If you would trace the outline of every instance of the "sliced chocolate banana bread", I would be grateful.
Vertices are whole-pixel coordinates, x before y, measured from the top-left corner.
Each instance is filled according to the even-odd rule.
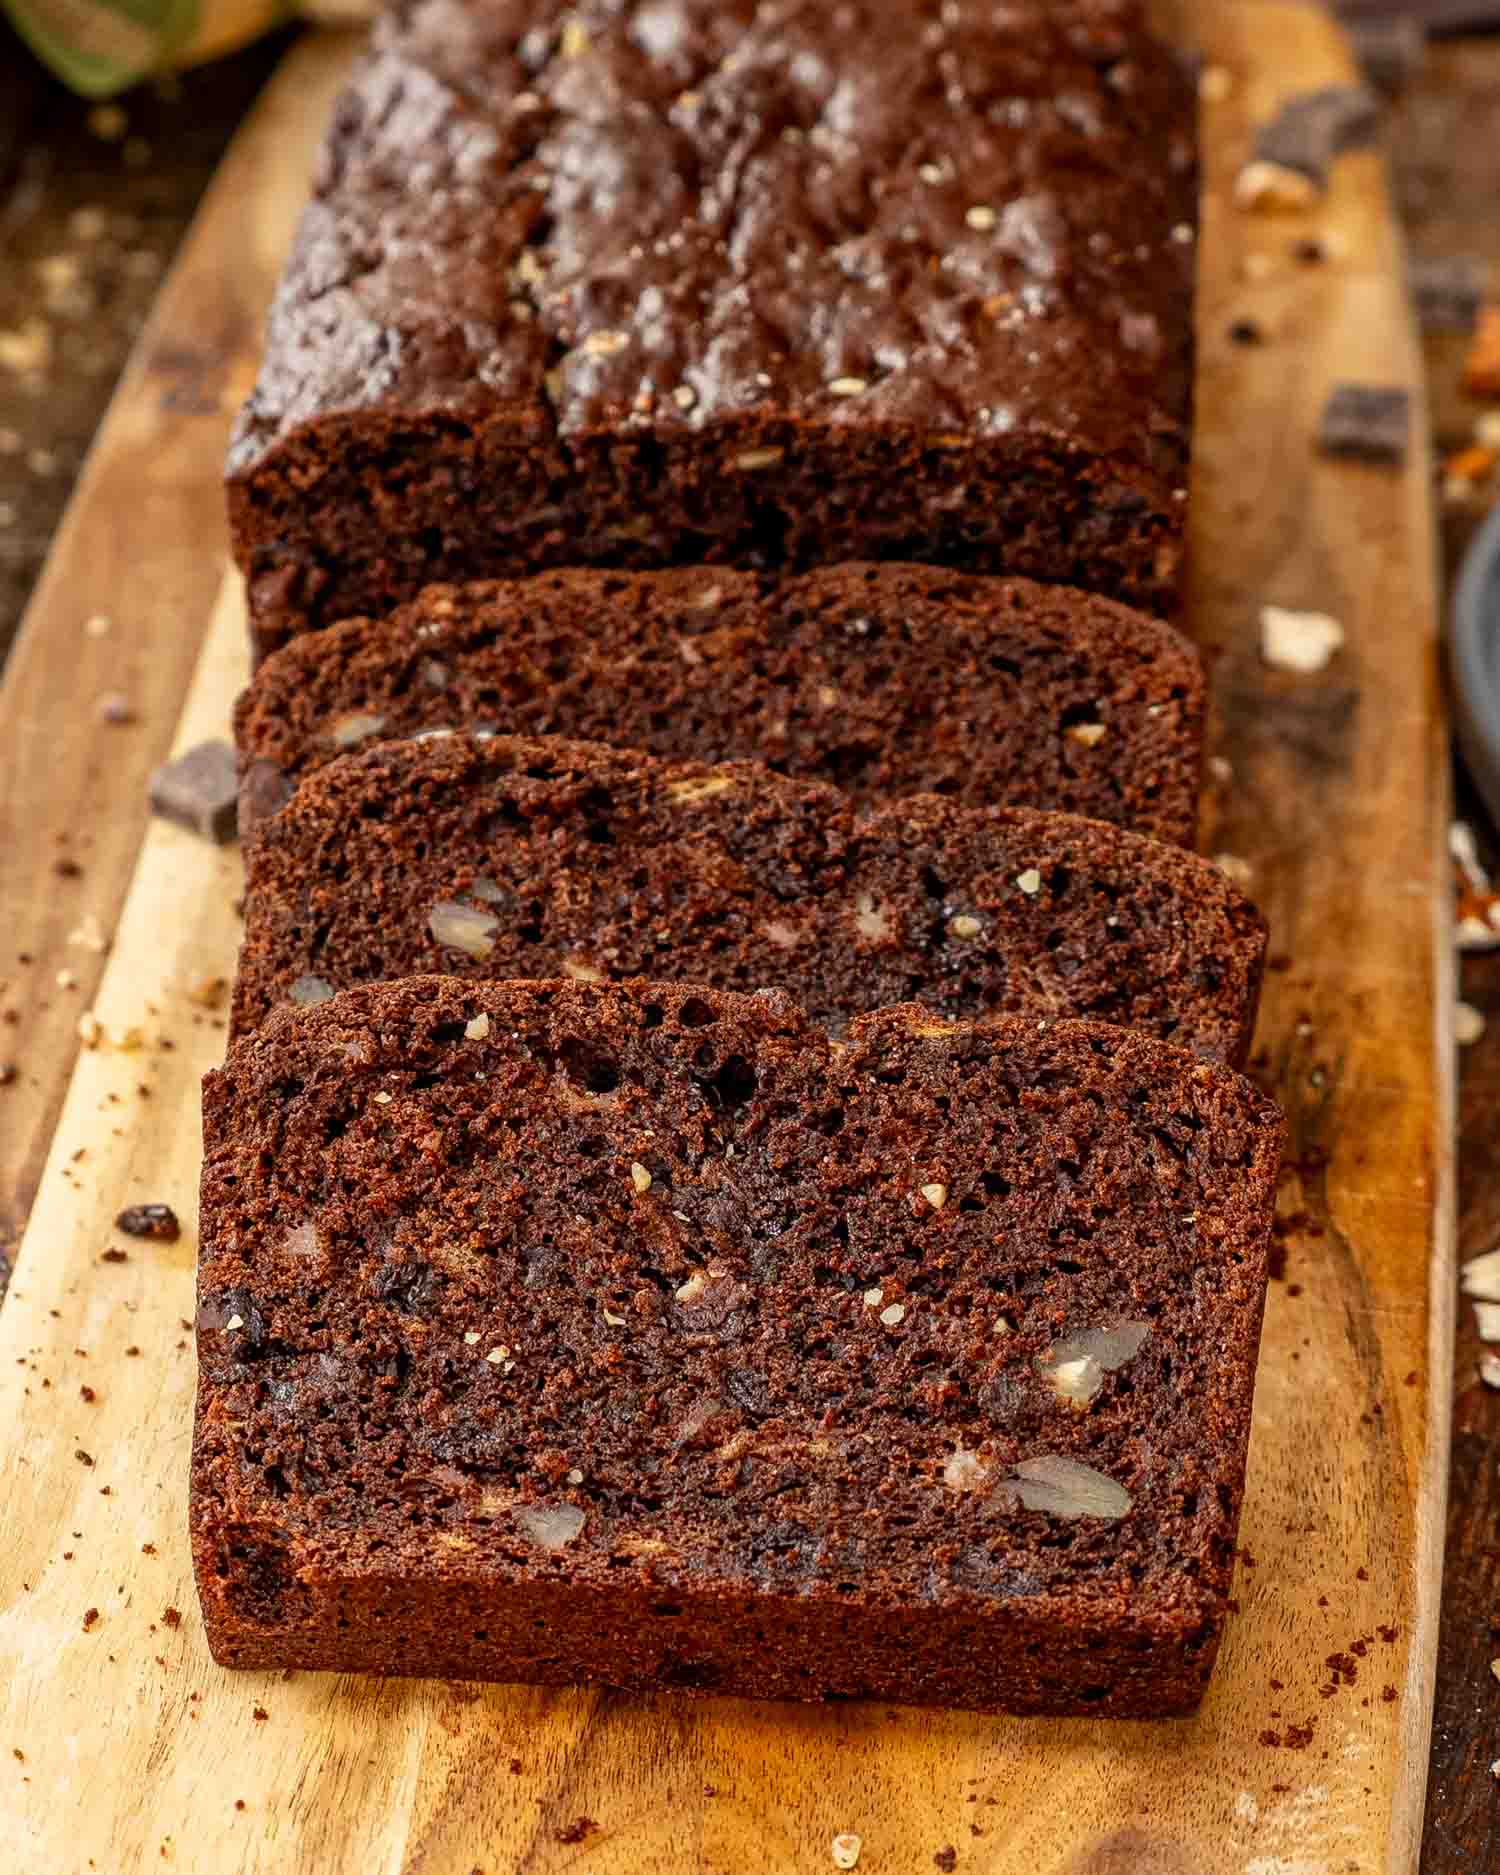
[[[1069,581],[1162,609],[1176,602],[1187,504],[1196,213],[1195,94],[1185,62],[1150,32],[1141,0],[867,0],[774,6],[747,0],[394,0],[334,111],[303,220],[270,317],[265,362],[229,454],[230,516],[261,654],[308,627],[393,606],[432,581],[514,575],[554,564],[826,563],[856,558],[928,560]]]
[[[781,987],[835,1034],[857,1013],[912,999],[956,1019],[998,1013],[1091,1016],[1139,1027],[1213,1058],[1241,1061],[1252,1029],[1266,938],[1262,919],[1215,866],[1178,848],[1098,822],[1026,809],[970,809],[926,795],[860,814],[840,791],[747,765],[687,764],[560,738],[459,737],[377,744],[315,771],[247,843],[247,915],[231,1032],[253,1029],[278,1004],[317,1002],[352,984],[436,971],[484,979],[669,977],[743,991]]]
[[[239,703],[235,733],[252,775],[251,816],[275,807],[298,775],[369,739],[479,723],[505,733],[563,735],[702,760],[756,759],[789,774],[834,783],[864,803],[930,791],[969,805],[1018,804],[1075,812],[1190,844],[1197,821],[1205,685],[1196,652],[1170,627],[1112,602],[1061,588],[951,574],[920,567],[851,565],[774,583],[724,570],[687,569],[639,575],[565,571],[527,581],[432,589],[385,621],[355,620],[291,645],[264,665]]]
[[[837,1044],[783,997],[665,985],[488,984],[429,977],[349,990],[315,1009],[278,1012],[206,1078],[191,1538],[210,1647],[224,1665],[674,1688],[785,1698],[867,1697],[1023,1712],[1158,1717],[1192,1711],[1208,1680],[1223,1623],[1241,1496],[1281,1128],[1274,1106],[1233,1071],[1108,1024],[1006,1020],[964,1028],[915,1007],[858,1019]]]

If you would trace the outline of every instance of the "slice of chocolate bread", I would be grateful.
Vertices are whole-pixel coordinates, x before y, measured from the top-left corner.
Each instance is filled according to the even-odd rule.
[[[206,1079],[191,1539],[209,1643],[222,1664],[699,1690],[780,1698],[863,1697],[1042,1713],[1159,1717],[1193,1710],[1209,1677],[1225,1611],[1241,1496],[1281,1129],[1274,1106],[1233,1071],[1108,1024],[1003,1020],[962,1028],[914,1007],[859,1019],[836,1044],[776,992],[749,997],[680,985],[482,984],[430,977],[354,989],[313,1010],[278,1012]]]
[[[238,747],[256,770],[257,798],[274,804],[299,774],[368,738],[482,723],[506,733],[566,735],[703,760],[758,759],[783,772],[837,784],[863,803],[930,791],[973,805],[1029,805],[1080,813],[1190,844],[1197,820],[1205,689],[1197,654],[1172,628],[1108,601],[1060,588],[943,573],[922,567],[850,565],[774,584],[723,570],[692,569],[634,576],[567,571],[527,581],[432,589],[384,622],[352,621],[289,646],[263,666],[236,710]]]
[[[437,971],[483,979],[671,977],[744,992],[781,987],[835,1034],[857,1013],[912,999],[954,1019],[997,1013],[1091,1016],[1138,1027],[1217,1059],[1242,1061],[1252,1029],[1265,945],[1265,926],[1251,905],[1208,860],[1105,823],[1025,809],[972,809],[923,795],[861,815],[838,790],[746,765],[675,763],[594,743],[466,736],[379,744],[316,770],[247,843],[247,919],[230,1029],[243,1034],[281,1003],[318,1001],[351,984]]]

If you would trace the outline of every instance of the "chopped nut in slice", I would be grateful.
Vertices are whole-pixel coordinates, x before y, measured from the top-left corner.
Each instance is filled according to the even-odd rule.
[[[967,208],[965,215],[965,221],[968,227],[977,232],[990,232],[997,226],[998,217],[995,208],[985,204],[978,204]]]
[[[952,1492],[965,1493],[982,1489],[990,1482],[991,1466],[981,1453],[960,1447],[948,1456],[944,1466],[943,1485]]]
[[[518,1506],[514,1512],[515,1522],[526,1537],[540,1547],[549,1550],[561,1549],[578,1537],[586,1520],[586,1513],[577,1506],[567,1503],[549,1506]]]
[[[1080,746],[1091,748],[1098,746],[1103,740],[1107,732],[1107,726],[1100,722],[1087,722],[1071,725],[1065,732],[1067,738]]]
[[[480,1342],[481,1337],[478,1331],[471,1330],[465,1332],[463,1338],[465,1345],[472,1346],[476,1345]]]
[[[1462,1288],[1465,1295],[1487,1301],[1500,1303],[1500,1247],[1466,1261],[1462,1267]]]
[[[838,397],[856,397],[864,393],[868,388],[868,380],[857,376],[846,376],[833,379],[828,386],[830,393]]]
[[[1111,1478],[1091,1467],[1062,1455],[1040,1455],[1017,1464],[1015,1489],[1026,1509],[1066,1518],[1089,1516],[1116,1520],[1128,1514],[1132,1504],[1131,1494]]]
[[[638,1162],[634,1162],[630,1169],[630,1175],[633,1186],[637,1193],[643,1194],[650,1190],[652,1185],[652,1175],[645,1166]]]
[[[879,942],[892,936],[892,925],[888,912],[879,905],[869,892],[861,892],[856,897],[854,904],[854,921],[859,935],[873,942]]]
[[[1027,896],[1035,896],[1040,893],[1042,882],[1039,870],[1035,868],[1028,868],[1018,875],[1015,882],[1018,889]]]
[[[490,1033],[490,1020],[487,1013],[482,1012],[469,1020],[465,1027],[465,1035],[467,1039],[476,1040],[483,1040],[488,1038]]]
[[[866,1307],[876,1307],[883,1301],[883,1289],[877,1286],[866,1289],[863,1293],[862,1299]]]
[[[1500,1303],[1481,1301],[1476,1301],[1474,1307],[1476,1330],[1481,1340],[1487,1343],[1500,1343]]]
[[[879,1318],[884,1325],[891,1327],[898,1325],[904,1318],[906,1314],[905,1306],[899,1302],[890,1304],[881,1311]]]
[[[983,928],[980,920],[969,914],[959,914],[950,921],[949,928],[952,935],[962,940],[972,939],[980,935]]]
[[[734,788],[734,779],[727,775],[705,775],[685,778],[669,784],[667,790],[668,798],[675,802],[688,803],[720,794]]]
[[[920,1188],[921,1196],[935,1209],[941,1210],[947,1202],[948,1190],[945,1184],[937,1182],[924,1184]]]
[[[335,993],[333,986],[323,977],[306,974],[295,979],[289,987],[288,994],[290,1002],[301,1007],[310,1007],[330,1000]]]
[[[586,355],[593,357],[606,357],[618,354],[629,345],[629,335],[622,331],[601,329],[590,333],[582,340],[578,349]]]
[[[499,920],[487,912],[451,900],[438,902],[433,908],[428,921],[429,932],[438,944],[460,950],[476,960],[483,960],[493,953],[495,946],[495,933],[500,929]]]
[[[351,713],[340,717],[331,725],[330,735],[332,740],[339,748],[350,748],[372,736],[378,735],[385,729],[387,720],[384,715],[365,713]]]
[[[1468,1046],[1478,1041],[1484,1033],[1487,1022],[1482,1012],[1466,1002],[1460,1002],[1455,1006],[1454,1023],[1455,1040],[1459,1046]]]
[[[1137,1355],[1150,1333],[1150,1321],[1126,1321],[1109,1326],[1088,1329],[1055,1343],[1037,1362],[1037,1370],[1051,1385],[1061,1401],[1080,1410],[1086,1409],[1102,1388],[1105,1374],[1121,1368]]]
[[[777,466],[784,460],[785,450],[778,447],[764,447],[743,452],[734,458],[734,466],[741,471],[751,472]]]
[[[594,966],[582,960],[568,959],[562,963],[562,973],[574,981],[590,983],[601,983],[605,981],[605,974]]]

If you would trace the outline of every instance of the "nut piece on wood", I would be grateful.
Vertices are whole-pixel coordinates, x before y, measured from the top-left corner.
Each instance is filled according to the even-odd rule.
[[[173,1209],[165,1203],[153,1202],[129,1207],[121,1211],[115,1219],[116,1228],[131,1236],[162,1242],[176,1242],[181,1234],[180,1223]]]
[[[148,792],[153,812],[216,844],[226,844],[235,838],[238,806],[238,778],[235,754],[226,742],[216,740],[200,744],[154,772]]]
[[[1324,405],[1318,431],[1318,449],[1325,455],[1356,458],[1364,461],[1400,464],[1407,452],[1410,423],[1410,402],[1408,390],[1400,387],[1345,383],[1335,384]]]

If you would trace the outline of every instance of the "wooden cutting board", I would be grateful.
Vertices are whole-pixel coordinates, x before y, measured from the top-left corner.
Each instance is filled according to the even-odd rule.
[[[1202,1716],[1176,1725],[1021,1722],[863,1706],[825,1709],[218,1671],[201,1640],[185,1540],[199,1077],[223,1045],[215,985],[234,965],[238,861],[144,818],[143,778],[164,749],[221,733],[244,668],[242,600],[225,570],[217,476],[226,423],[254,368],[257,329],[348,45],[323,38],[299,44],[225,166],[100,437],[0,694],[0,1057],[18,1070],[0,1093],[0,1239],[26,1228],[0,1330],[0,1854],[17,1875],[158,1870],[455,1875],[571,1870],[586,1875],[795,1875],[831,1869],[835,1834],[861,1835],[860,1870],[1082,1875],[1374,1875],[1415,1869],[1430,1723],[1450,1388],[1450,1154],[1445,733],[1436,674],[1431,512],[1419,373],[1382,163],[1368,152],[1341,161],[1327,201],[1302,216],[1251,217],[1231,204],[1248,130],[1285,94],[1350,76],[1342,42],[1312,8],[1223,0],[1194,22],[1230,89],[1208,107],[1194,620],[1215,661],[1218,716],[1207,848],[1242,863],[1273,925],[1259,1070],[1288,1108],[1293,1162],[1283,1193],[1285,1269],[1271,1285],[1234,1621]],[[1415,444],[1404,471],[1323,462],[1310,444],[1322,398],[1338,378],[1409,386]],[[1335,614],[1348,642],[1323,673],[1296,677],[1260,663],[1257,614],[1265,602]],[[142,1244],[111,1229],[119,1207],[168,1200],[184,1220],[180,1243]],[[140,720],[102,727],[93,706],[103,690],[125,691]],[[1259,321],[1267,343],[1233,347],[1225,328],[1238,315]],[[1292,244],[1316,232],[1328,243],[1321,265],[1297,260]],[[100,1046],[79,1046],[86,1012],[104,1026]]]

